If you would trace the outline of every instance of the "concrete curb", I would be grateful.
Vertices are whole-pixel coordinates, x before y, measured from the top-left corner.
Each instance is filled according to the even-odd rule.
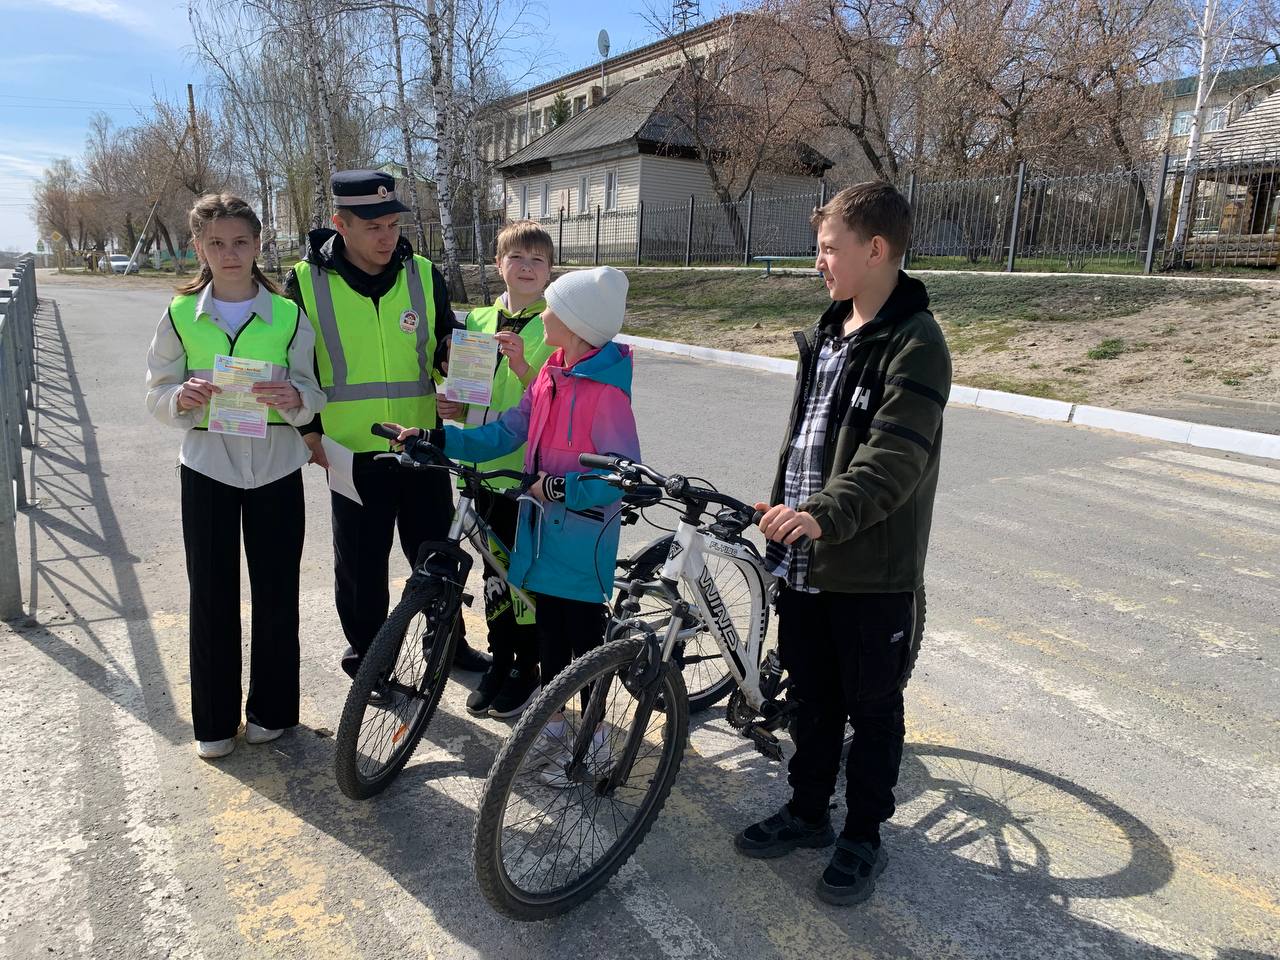
[[[1187,422],[1125,411],[958,385],[953,384],[948,403],[1074,425],[1084,426],[1209,449],[1280,461],[1280,435],[1275,435]],[[792,376],[796,374],[796,361],[783,358],[774,358],[641,337],[618,335],[618,341],[635,347],[678,356]]]

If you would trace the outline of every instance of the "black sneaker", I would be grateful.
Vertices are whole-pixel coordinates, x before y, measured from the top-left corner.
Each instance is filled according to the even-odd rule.
[[[340,664],[342,669],[350,678],[354,679],[361,663],[361,656],[352,646],[348,645],[341,656]]]
[[[538,667],[526,668],[512,667],[505,679],[501,688],[488,711],[489,716],[502,719],[512,718],[520,715],[540,690]]]
[[[853,841],[841,837],[836,840],[836,849],[829,864],[817,882],[817,895],[825,902],[835,905],[850,905],[860,903],[868,899],[875,890],[875,881],[887,864],[887,855],[882,846]]]
[[[778,812],[764,820],[751,825],[734,837],[735,848],[744,856],[755,859],[766,859],[780,857],[800,847],[819,848],[828,846],[836,839],[828,817],[824,817],[819,823],[811,823],[793,815],[785,804]]]
[[[459,671],[481,673],[487,671],[492,663],[492,659],[489,655],[476,650],[468,645],[464,638],[459,638],[454,654],[452,668]]]
[[[485,716],[500,692],[506,680],[511,666],[500,666],[493,664],[484,673],[477,687],[470,695],[466,701],[466,710],[474,716]]]

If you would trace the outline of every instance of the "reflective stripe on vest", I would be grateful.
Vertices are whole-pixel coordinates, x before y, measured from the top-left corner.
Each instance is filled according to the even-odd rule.
[[[419,378],[413,381],[349,383],[347,362],[335,310],[330,284],[334,277],[343,282],[336,273],[320,270],[317,283],[317,271],[311,270],[312,287],[316,304],[316,321],[319,326],[330,359],[333,383],[323,388],[330,402],[378,399],[408,399],[430,395],[435,391],[430,373],[432,364],[428,355],[434,318],[428,314],[420,271],[415,256],[405,260],[406,281],[411,304],[419,319],[416,331],[416,346],[419,363]]]
[[[404,260],[391,288],[375,302],[352,289],[337,272],[326,270],[304,261],[294,268],[302,303],[317,334],[316,360],[321,386],[329,401],[322,416],[324,433],[354,452],[387,451],[387,441],[369,435],[370,423],[388,421],[427,427],[435,425],[435,389],[432,373],[435,347],[434,284],[429,260],[413,256]],[[418,318],[412,328],[404,322],[410,311]]]
[[[172,300],[169,309],[170,320],[184,348],[189,376],[212,381],[214,359],[217,355],[232,356],[269,362],[286,373],[289,366],[288,352],[296,333],[299,316],[298,306],[283,296],[272,295],[272,317],[268,323],[254,312],[233,339],[206,314],[197,315],[198,295],[181,295]],[[267,418],[270,425],[287,423],[276,409],[268,409]],[[207,428],[209,410],[207,405],[198,429]]]

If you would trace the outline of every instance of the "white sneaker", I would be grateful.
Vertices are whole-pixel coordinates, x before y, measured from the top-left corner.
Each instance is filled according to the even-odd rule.
[[[211,741],[197,741],[196,745],[198,756],[204,759],[216,759],[229,755],[235,748],[235,737]]]
[[[247,743],[252,744],[261,744],[273,741],[282,735],[284,729],[272,729],[264,727],[252,722],[248,722],[246,726],[245,737]]]
[[[567,768],[572,762],[573,756],[571,750],[562,748],[559,754],[552,759],[540,773],[539,778],[543,783],[557,789],[566,789],[576,784],[568,777]],[[611,743],[605,731],[597,730],[592,737],[592,743],[584,760],[585,768],[594,776],[600,774],[608,765],[612,759]]]
[[[530,771],[540,769],[553,761],[566,751],[566,742],[567,724],[565,720],[549,722],[538,735],[526,756],[525,769]]]

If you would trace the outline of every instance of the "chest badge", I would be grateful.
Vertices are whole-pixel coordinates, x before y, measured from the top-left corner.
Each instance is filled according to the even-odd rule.
[[[419,324],[419,318],[415,310],[409,309],[402,312],[399,323],[401,330],[406,333],[415,333]]]

